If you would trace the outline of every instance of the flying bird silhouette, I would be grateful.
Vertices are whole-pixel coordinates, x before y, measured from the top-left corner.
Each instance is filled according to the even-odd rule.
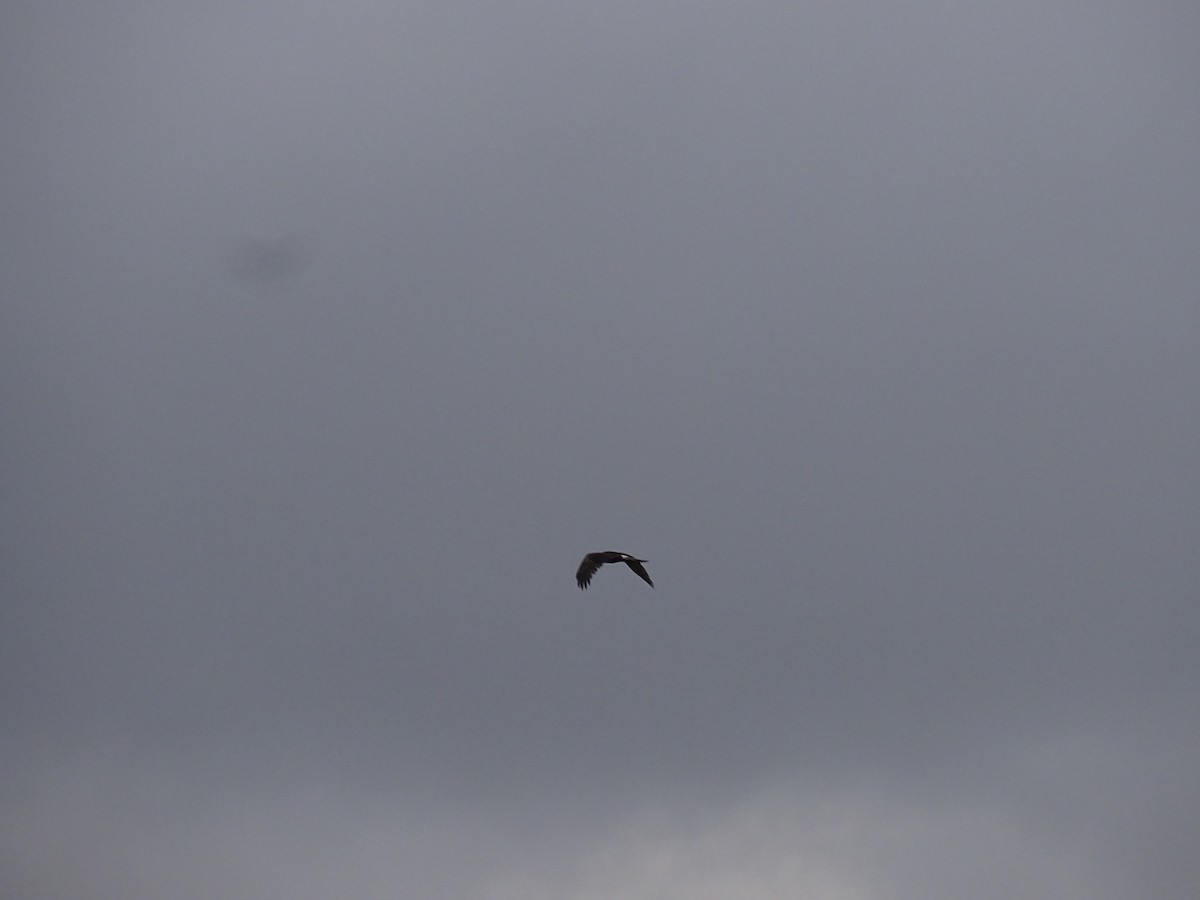
[[[593,576],[600,567],[607,563],[623,562],[636,574],[653,588],[654,584],[642,564],[648,560],[639,559],[629,554],[615,551],[590,552],[584,556],[576,573],[576,580],[580,589],[587,589]]]

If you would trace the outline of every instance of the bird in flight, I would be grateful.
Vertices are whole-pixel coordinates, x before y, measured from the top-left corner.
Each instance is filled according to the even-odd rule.
[[[648,560],[639,559],[629,554],[615,551],[600,551],[586,554],[580,564],[576,574],[576,580],[580,589],[587,589],[593,576],[600,567],[607,563],[623,562],[636,574],[653,588],[654,584],[642,564]]]

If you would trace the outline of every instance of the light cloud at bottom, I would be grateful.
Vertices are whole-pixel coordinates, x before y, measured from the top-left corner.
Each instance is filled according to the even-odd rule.
[[[1102,755],[1057,741],[1014,751],[1009,771],[993,783],[957,792],[925,785],[901,791],[881,780],[825,787],[788,779],[715,799],[710,797],[628,798],[596,814],[570,801],[523,804],[520,797],[487,806],[428,804],[419,793],[385,788],[366,793],[324,773],[281,770],[276,777],[218,784],[130,757],[46,760],[28,765],[10,785],[2,825],[9,882],[28,896],[124,898],[236,896],[248,900],[325,898],[337,893],[365,898],[398,897],[575,900],[678,898],[693,900],[767,900],[793,896],[815,900],[906,900],[932,896],[1093,898],[1118,900],[1136,885],[1155,885],[1154,858],[1140,858],[1135,834],[1151,824],[1103,787],[1126,748]],[[1163,757],[1166,779],[1186,775],[1187,761]],[[1042,784],[1058,786],[1039,804],[1030,800]],[[1157,883],[1163,897],[1175,895],[1171,884]]]

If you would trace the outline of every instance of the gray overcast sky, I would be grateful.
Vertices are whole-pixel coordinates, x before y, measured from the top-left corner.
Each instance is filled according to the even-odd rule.
[[[1055,898],[1193,900],[1200,880],[1200,176],[1200,12],[1168,0],[930,2],[161,2],[10,2],[0,14],[0,257],[3,492],[0,779],[0,888],[20,900],[324,900],[329,897],[524,900]],[[647,557],[657,590],[610,566],[581,594],[572,573],[584,551],[613,548]]]

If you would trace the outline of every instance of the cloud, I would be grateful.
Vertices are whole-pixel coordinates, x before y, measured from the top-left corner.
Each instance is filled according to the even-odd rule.
[[[987,9],[951,4],[686,4],[283,4],[238,6],[44,5],[9,15],[0,254],[6,532],[0,674],[6,712],[2,870],[20,897],[537,896],[1191,896],[1196,879],[1195,655],[1197,366],[1194,13],[1179,7],[1056,3]],[[657,590],[614,577],[581,596],[571,577],[583,551],[612,545],[649,559]]]
[[[368,897],[418,893],[428,897],[480,896],[492,898],[723,897],[917,898],[935,893],[1001,898],[1017,895],[1124,897],[1135,883],[1183,896],[1166,873],[1125,869],[1128,842],[1146,822],[1131,821],[1111,832],[1112,844],[1094,842],[1076,813],[1129,814],[1127,809],[1094,807],[1095,799],[1055,790],[1041,800],[1053,813],[1048,817],[1017,790],[981,794],[976,786],[931,802],[928,795],[873,782],[816,787],[813,781],[771,783],[713,806],[701,798],[643,799],[595,820],[555,803],[485,807],[430,805],[420,790],[387,789],[369,796],[285,766],[248,784],[217,784],[177,771],[130,766],[127,759],[34,766],[8,813],[8,870],[30,897],[89,889],[99,896],[152,897],[166,891],[185,898],[232,892],[252,900],[287,890],[297,898],[325,896],[338,888]]]

